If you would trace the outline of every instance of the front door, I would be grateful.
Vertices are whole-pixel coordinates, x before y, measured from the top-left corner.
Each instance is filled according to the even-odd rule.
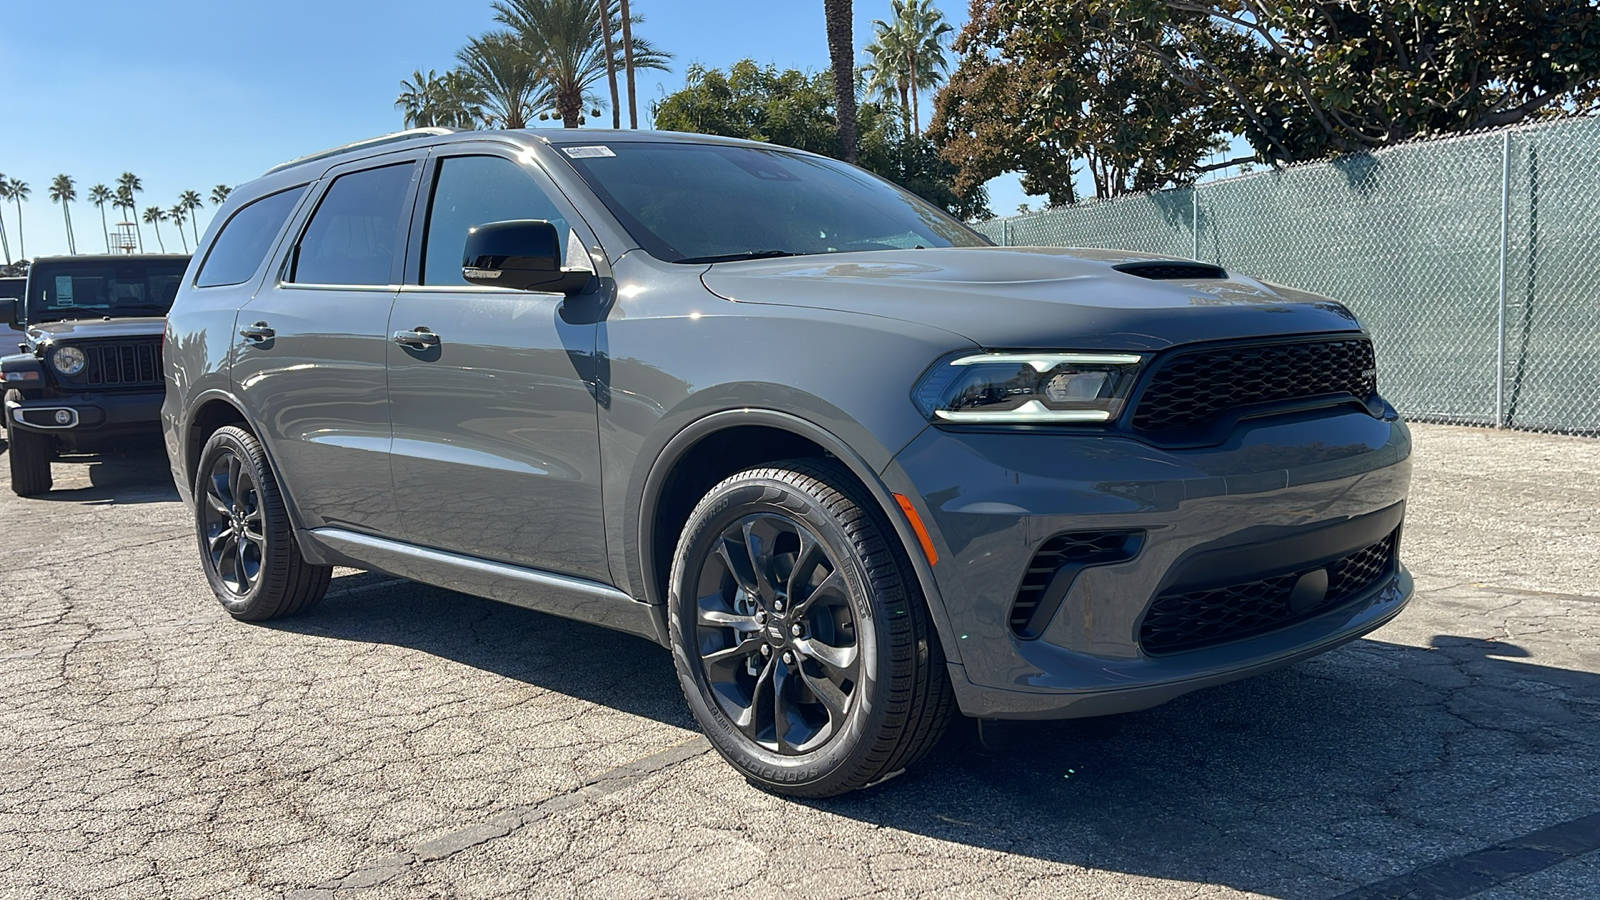
[[[555,225],[568,249],[573,229],[587,229],[539,169],[488,143],[481,145],[453,145],[430,161],[419,196],[428,204],[414,218],[423,238],[388,322],[393,340],[388,347],[394,486],[404,534],[412,543],[610,583],[602,521],[597,411],[591,385],[597,326],[570,314],[565,296],[467,285],[461,273],[466,232],[471,226],[512,219],[545,219]]]
[[[421,168],[421,153],[391,156],[330,172],[321,183],[326,186],[280,260],[278,272],[238,314],[234,382],[281,473],[291,499],[310,528],[331,525],[391,536],[398,531],[388,455],[391,435],[387,388],[388,320],[402,271],[414,182]]]

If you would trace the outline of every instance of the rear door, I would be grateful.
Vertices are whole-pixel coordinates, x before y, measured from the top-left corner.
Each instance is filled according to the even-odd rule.
[[[418,234],[407,280],[394,305],[389,327],[396,341],[387,347],[394,436],[392,462],[400,517],[406,538],[414,543],[609,583],[602,519],[597,409],[591,390],[597,326],[591,308],[596,299],[468,285],[460,274],[467,228],[508,219],[547,219],[556,226],[571,260],[594,238],[541,170],[504,145],[487,142],[440,147],[425,173],[412,233]]]
[[[294,239],[285,242],[268,283],[238,314],[234,379],[238,393],[259,427],[306,527],[335,525],[388,536],[398,532],[388,454],[392,438],[387,389],[388,318],[402,274],[413,199],[426,150],[387,155],[330,170],[317,185],[319,192],[294,226]]]

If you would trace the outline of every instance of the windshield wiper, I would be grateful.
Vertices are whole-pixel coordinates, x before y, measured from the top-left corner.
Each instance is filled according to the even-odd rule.
[[[674,262],[681,264],[706,264],[735,261],[764,259],[797,256],[804,254],[783,250],[771,249],[767,250],[756,250],[730,254],[683,258]]]

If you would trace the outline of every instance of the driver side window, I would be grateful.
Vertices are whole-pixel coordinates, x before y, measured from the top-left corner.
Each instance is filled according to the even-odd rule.
[[[493,222],[517,219],[544,219],[554,225],[560,237],[563,259],[566,254],[570,237],[569,223],[528,172],[510,160],[495,156],[462,156],[446,158],[439,162],[431,197],[427,223],[420,283],[424,285],[467,285],[462,273],[463,254],[468,228]]]

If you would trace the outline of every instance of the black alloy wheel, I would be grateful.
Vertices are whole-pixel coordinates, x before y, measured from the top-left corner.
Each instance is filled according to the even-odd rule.
[[[308,564],[301,555],[290,525],[286,506],[260,441],[244,429],[227,425],[213,434],[202,450],[194,481],[196,528],[202,564],[215,596],[231,616],[245,621],[261,621],[304,612],[320,602],[330,583],[331,567]]]
[[[744,517],[725,527],[702,564],[696,594],[696,641],[701,674],[723,712],[749,740],[769,750],[788,756],[811,752],[843,729],[857,692],[862,662],[858,623],[839,566],[819,539],[804,523],[781,515],[764,513]]]
[[[904,770],[934,746],[953,714],[954,703],[943,656],[909,559],[884,514],[846,468],[832,460],[794,460],[738,473],[712,488],[691,513],[681,535],[669,584],[669,627],[676,670],[691,710],[717,750],[758,788],[792,796],[824,798],[868,786]]]

